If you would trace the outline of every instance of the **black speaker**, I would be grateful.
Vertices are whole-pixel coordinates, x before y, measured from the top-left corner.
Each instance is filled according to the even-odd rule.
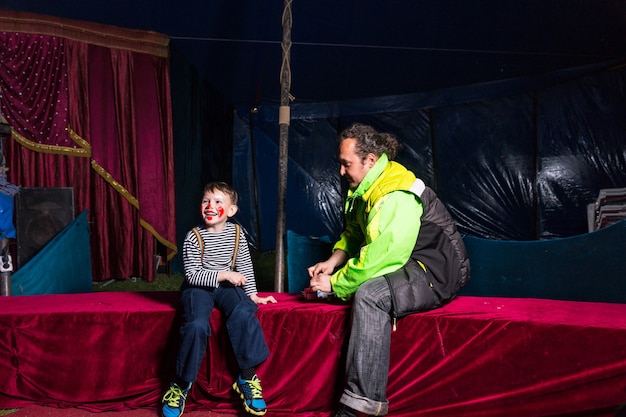
[[[73,188],[69,187],[39,188],[33,187],[31,188],[22,188],[15,196],[15,209],[17,252],[17,268],[21,267],[40,251],[44,246],[66,226],[74,220],[74,199]]]

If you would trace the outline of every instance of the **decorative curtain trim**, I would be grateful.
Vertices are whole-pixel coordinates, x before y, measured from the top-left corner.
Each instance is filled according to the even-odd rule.
[[[88,142],[76,133],[72,128],[68,126],[68,130],[70,138],[82,148],[88,151],[89,156],[91,156],[91,146],[89,142]]]
[[[162,244],[167,248],[171,250],[167,255],[167,261],[171,261],[177,253],[177,246],[168,240],[163,237],[145,220],[140,218],[140,224],[143,228],[147,230]]]
[[[151,31],[142,31],[117,27],[90,22],[55,17],[24,12],[0,9],[0,31],[5,31],[36,34],[41,34],[61,37],[104,47],[121,49],[163,57],[169,57],[169,42],[170,38],[166,35]]]
[[[68,127],[69,136],[79,147],[75,148],[52,145],[38,143],[31,141],[13,129],[12,130],[12,138],[17,142],[26,148],[38,152],[52,154],[86,157],[91,157],[91,148],[90,144],[78,135],[70,128]]]
[[[103,178],[133,206],[137,209],[139,209],[139,203],[137,199],[126,189],[113,178],[113,176],[94,160],[91,160],[91,165],[95,172],[96,172]],[[159,234],[153,226],[143,219],[140,219],[140,225],[147,230],[162,244],[172,251],[168,253],[167,260],[170,261],[177,253],[177,246]]]
[[[139,209],[139,203],[137,199],[123,186],[113,178],[113,176],[94,160],[92,158],[91,163],[92,168],[108,183],[128,201],[131,205],[137,209]]]

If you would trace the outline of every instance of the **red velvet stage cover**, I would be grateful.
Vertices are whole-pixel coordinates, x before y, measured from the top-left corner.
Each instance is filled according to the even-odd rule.
[[[619,304],[463,296],[435,311],[413,315],[399,321],[397,331],[393,334],[388,393],[391,416],[613,416],[618,406],[626,401],[626,305]],[[176,311],[178,293],[104,293],[0,297],[0,408],[21,407],[31,403],[56,407],[78,407],[96,411],[157,407],[160,395],[173,375],[179,321]],[[258,313],[272,354],[258,370],[271,415],[331,416],[342,387],[344,358],[348,332],[349,305],[307,302],[294,295],[276,294],[279,304],[261,306]],[[236,413],[242,407],[230,389],[236,370],[220,314],[216,311],[211,320],[212,332],[208,354],[188,402],[188,410],[206,409]]]

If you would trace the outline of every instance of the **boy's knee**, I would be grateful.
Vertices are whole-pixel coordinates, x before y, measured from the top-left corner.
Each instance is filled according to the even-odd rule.
[[[256,313],[258,309],[257,305],[252,302],[248,303],[249,302],[242,302],[237,305],[233,310],[230,317],[236,320],[241,319],[246,319],[252,316]]]
[[[183,327],[183,331],[188,334],[192,334],[196,335],[198,334],[202,336],[208,336],[209,331],[209,327],[208,322],[200,318],[196,318],[196,319],[186,322]]]

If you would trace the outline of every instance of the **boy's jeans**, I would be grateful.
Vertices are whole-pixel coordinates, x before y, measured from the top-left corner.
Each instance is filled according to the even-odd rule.
[[[270,354],[259,322],[255,314],[258,307],[240,287],[224,286],[210,290],[199,288],[187,288],[182,291],[180,303],[185,324],[181,327],[181,342],[178,352],[176,366],[178,377],[185,381],[196,382],[197,375],[206,351],[210,329],[209,321],[211,313],[215,306],[224,316],[228,333],[236,359],[241,370],[255,367],[264,361]]]

